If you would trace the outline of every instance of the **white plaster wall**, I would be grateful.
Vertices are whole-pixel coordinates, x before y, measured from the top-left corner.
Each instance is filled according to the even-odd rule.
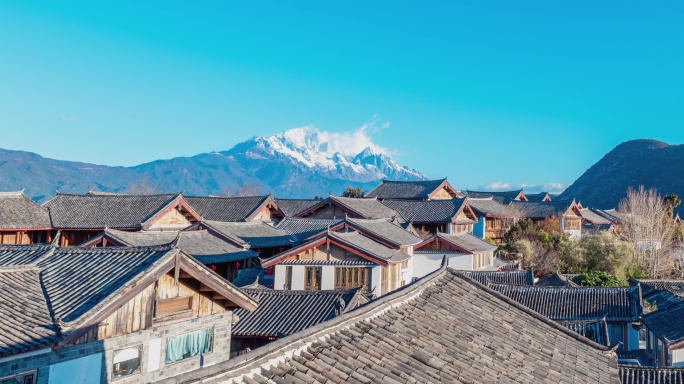
[[[334,290],[334,286],[335,266],[322,266],[321,275],[321,290]]]
[[[382,293],[381,288],[382,290],[381,283],[381,267],[379,266],[373,266],[371,269],[371,281],[370,285],[371,285],[369,290],[372,290],[375,296],[376,297],[380,297]]]
[[[404,269],[401,270],[400,282],[402,279],[407,284],[408,284],[412,281],[413,275],[413,256],[412,258],[408,260],[408,268]]]
[[[680,349],[676,350],[672,350],[672,366],[677,366],[679,367],[684,366],[684,349]]]
[[[420,278],[439,269],[441,267],[444,255],[448,255],[449,259],[449,267],[454,269],[463,270],[472,270],[473,266],[472,254],[448,253],[427,253],[425,254],[417,253],[412,257],[413,269],[412,273],[413,277]]]
[[[284,289],[285,279],[285,273],[286,267],[282,265],[277,264],[275,265],[274,276],[274,290],[282,290]]]
[[[304,290],[305,276],[305,266],[295,265],[292,268],[292,290]]]

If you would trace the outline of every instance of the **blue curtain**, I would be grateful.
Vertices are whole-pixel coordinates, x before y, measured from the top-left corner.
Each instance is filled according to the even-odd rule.
[[[204,353],[210,352],[211,346],[211,340],[212,332],[211,328],[173,337],[167,338],[166,345],[166,357],[165,362],[167,364]]]

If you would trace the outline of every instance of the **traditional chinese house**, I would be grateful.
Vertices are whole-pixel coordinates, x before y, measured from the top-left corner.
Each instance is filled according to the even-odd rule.
[[[275,268],[274,290],[320,290],[349,289],[363,286],[364,290],[379,296],[398,288],[410,282],[412,278],[411,271],[410,255],[382,244],[355,231],[350,232],[327,232],[323,236],[299,245],[262,261],[261,265],[265,268]]]
[[[518,211],[522,218],[528,218],[535,222],[539,222],[545,219],[556,217],[560,219],[560,230],[570,236],[570,238],[577,238],[581,237],[582,227],[582,206],[573,200],[571,201],[568,200],[564,201],[559,200],[555,201],[537,203],[521,201],[512,201],[509,206]]]
[[[439,268],[444,257],[448,258],[450,267],[459,270],[467,270],[469,271],[492,267],[494,262],[494,257],[493,252],[497,247],[482,240],[466,232],[452,234],[446,234],[440,233],[433,235],[414,247],[412,262],[413,262],[413,271],[414,277],[419,278],[433,272]]]
[[[463,198],[460,192],[454,189],[445,178],[440,180],[404,181],[383,180],[379,185],[364,196],[369,198],[401,200],[440,200],[456,198]]]
[[[509,191],[498,191],[484,192],[472,191],[468,190],[466,195],[468,198],[483,199],[487,199],[491,198],[500,203],[506,205],[514,201],[529,201],[522,189],[519,190]]]
[[[142,246],[152,246],[174,244],[181,250],[207,266],[221,276],[232,282],[241,266],[248,266],[258,257],[257,253],[248,249],[236,246],[204,230],[178,231],[142,231],[134,232],[114,230],[106,228],[103,233],[85,242],[80,246],[94,246],[98,247],[119,246],[133,247]]]
[[[325,291],[249,289],[243,291],[258,301],[259,305],[256,311],[236,310],[236,314],[240,319],[231,331],[231,358],[240,355],[284,337],[291,335],[348,312],[369,301],[360,288],[345,290],[329,290]]]
[[[289,199],[273,198],[276,204],[282,213],[286,217],[297,217],[301,213],[320,203],[323,199],[322,198],[316,199]]]
[[[213,196],[205,197],[189,196],[185,198],[190,205],[206,220],[220,222],[262,222],[271,223],[280,221],[285,215],[280,210],[271,195],[263,196],[231,197],[218,197]]]
[[[0,192],[0,244],[26,244],[47,243],[51,242],[55,232],[53,232],[48,211],[27,197],[21,190],[17,192]]]
[[[438,233],[447,233],[472,232],[473,226],[478,220],[476,215],[470,206],[466,199],[459,199],[455,198],[447,200],[427,200],[423,201],[409,200],[383,200],[383,204],[395,211],[399,214],[400,220],[411,224],[420,236],[425,238]]]
[[[306,210],[299,213],[296,217],[314,219],[343,219],[346,217],[368,219],[395,218],[398,214],[375,198],[351,198],[331,196]]]
[[[365,383],[449,382],[478,383],[542,383],[573,382],[611,384],[619,384],[617,357],[614,351],[577,334],[475,281],[452,270],[443,268],[408,286],[372,301],[353,311],[348,312],[225,362],[182,375],[163,384],[200,382],[225,383],[300,383],[304,382]]]
[[[34,258],[27,265],[19,258],[16,264],[0,266],[0,312],[4,314],[0,327],[0,381],[26,383],[99,383],[106,382],[129,383],[152,382],[229,359],[230,330],[235,322],[233,311],[239,307],[251,312],[257,308],[256,301],[177,248],[168,245],[152,247],[57,247],[50,253]]]
[[[152,230],[180,230],[200,221],[201,217],[193,208],[188,205],[182,194],[133,195],[125,194],[114,194],[93,192],[81,195],[59,193],[43,205],[48,210],[53,228],[61,231],[60,246],[70,246],[77,245],[99,234],[106,228],[129,231]]]
[[[502,244],[504,235],[517,220],[520,216],[516,210],[507,205],[502,204],[492,197],[484,198],[475,198],[468,196],[467,201],[469,205],[477,217],[477,222],[473,226],[473,235],[485,239],[490,239],[498,244]]]

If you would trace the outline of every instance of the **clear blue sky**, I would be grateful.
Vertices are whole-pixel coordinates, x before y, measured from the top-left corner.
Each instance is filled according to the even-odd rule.
[[[476,188],[494,181],[516,184],[570,183],[611,148],[628,139],[653,138],[676,144],[684,142],[684,4],[681,0],[649,2],[624,1],[444,2],[352,1],[338,2],[174,1],[98,1],[1,1],[0,9],[0,148],[29,150],[48,157],[115,165],[132,165],[156,159],[227,149],[253,135],[267,135],[308,124],[330,131],[350,131],[374,117],[391,125],[373,137],[378,144],[396,150],[395,159],[434,178],[447,176],[456,187]]]

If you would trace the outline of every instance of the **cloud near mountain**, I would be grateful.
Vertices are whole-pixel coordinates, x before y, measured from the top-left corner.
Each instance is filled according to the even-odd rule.
[[[561,183],[532,184],[522,183],[524,184],[516,184],[500,181],[496,181],[480,186],[478,190],[485,191],[506,191],[522,189],[528,193],[548,192],[552,194],[559,194],[563,192],[565,188]]]

